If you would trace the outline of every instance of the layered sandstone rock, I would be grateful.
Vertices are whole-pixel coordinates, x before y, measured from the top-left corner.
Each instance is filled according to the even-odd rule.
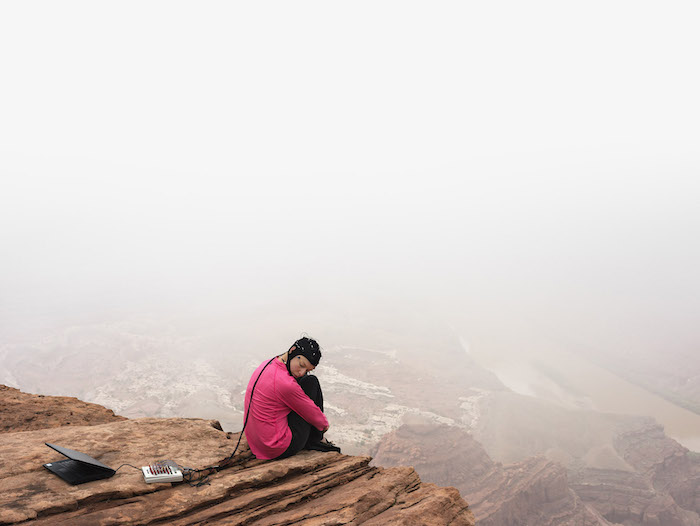
[[[98,405],[84,402],[72,397],[64,397],[48,396],[24,393],[19,390],[0,384],[0,433],[23,431],[73,425],[81,426],[94,425],[115,421],[124,420],[122,416],[116,416],[113,411]]]
[[[618,470],[589,469],[571,472],[569,481],[572,488],[582,500],[612,522],[626,525],[657,526],[694,526],[698,524],[697,515],[680,507],[669,494],[657,492],[647,477],[637,473]]]
[[[223,432],[216,421],[177,418],[165,419],[144,418],[81,426],[74,425],[5,433],[0,436],[0,524],[65,525],[140,524],[165,523],[173,525],[214,524],[280,525],[285,524],[333,525],[348,524],[410,524],[474,526],[473,515],[456,489],[422,483],[414,470],[407,467],[385,469],[369,466],[370,457],[351,457],[336,453],[304,452],[283,461],[261,461],[254,458],[245,443],[227,468],[211,476],[209,484],[196,488],[183,483],[146,484],[139,470],[125,465],[111,478],[73,487],[41,466],[63,457],[43,444],[49,442],[83,452],[114,468],[127,463],[137,467],[155,460],[172,459],[184,466],[198,468],[217,464],[230,455],[238,437]],[[37,407],[14,404],[14,411],[20,419]],[[51,406],[53,397],[44,397],[44,405]]]
[[[662,427],[649,419],[634,423],[630,422],[618,426],[612,441],[610,454],[615,454],[622,464],[616,469],[588,464],[583,467],[570,466],[570,484],[583,501],[594,507],[609,520],[628,525],[655,526],[700,526],[700,461],[685,448],[665,435]]]
[[[482,446],[467,433],[459,429],[416,422],[405,425],[386,436],[376,451],[374,463],[381,466],[412,465],[424,480],[441,485],[447,480],[457,488],[468,502],[480,526],[530,525],[545,526],[597,526],[610,524],[604,518],[586,506],[569,487],[565,468],[542,457],[531,458],[525,461],[504,466],[492,461]]]
[[[656,491],[669,494],[677,504],[700,515],[700,459],[698,455],[691,453],[687,449],[665,435],[662,426],[651,422],[646,425],[624,429],[619,433],[614,442],[614,446],[621,456],[640,473],[647,477]]]
[[[623,524],[627,526],[700,526],[697,506],[700,501],[700,459],[663,433],[663,428],[649,420],[623,423],[613,432],[612,444],[594,448],[578,459],[570,456],[567,466],[536,456],[520,462],[502,465],[493,461],[482,446],[469,434],[457,429],[412,421],[386,436],[375,452],[375,464],[384,466],[413,465],[423,480],[440,484],[449,483],[457,487],[468,501],[479,525],[530,524]]]
[[[474,431],[474,436],[492,458],[509,463],[522,461],[533,456],[545,456],[567,468],[569,485],[587,506],[602,515],[609,521],[627,526],[669,525],[700,526],[698,507],[700,500],[700,458],[664,434],[663,429],[649,417],[600,413],[588,410],[573,410],[553,406],[541,400],[509,393],[496,393],[485,398],[485,410],[489,415]],[[469,498],[470,504],[475,505],[473,498]]]

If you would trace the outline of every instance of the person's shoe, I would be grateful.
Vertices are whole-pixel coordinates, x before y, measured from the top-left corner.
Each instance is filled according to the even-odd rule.
[[[311,450],[326,452],[336,452],[341,453],[341,449],[331,442],[325,439],[322,440],[322,441],[307,445],[306,449]]]

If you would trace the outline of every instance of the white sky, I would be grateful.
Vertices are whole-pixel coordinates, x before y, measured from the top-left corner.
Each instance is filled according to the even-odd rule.
[[[542,315],[584,315],[602,308],[628,313],[638,321],[665,315],[689,331],[700,310],[700,215],[697,208],[700,186],[699,8],[697,2],[602,1],[585,2],[13,2],[0,3],[0,318],[119,305],[207,302],[227,297],[239,304],[278,304],[301,296],[328,306],[348,298],[453,305],[463,299],[509,309],[539,309]]]

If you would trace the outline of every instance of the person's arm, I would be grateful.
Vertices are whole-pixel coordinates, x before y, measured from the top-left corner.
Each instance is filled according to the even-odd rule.
[[[321,431],[325,432],[329,427],[329,422],[324,414],[295,381],[287,382],[280,386],[280,394],[285,403],[289,407],[306,421]]]

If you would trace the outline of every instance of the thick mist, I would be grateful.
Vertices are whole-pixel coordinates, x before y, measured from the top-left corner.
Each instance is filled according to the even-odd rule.
[[[577,7],[551,2],[488,4],[391,2],[338,5],[317,2],[252,4],[161,2],[98,5],[89,2],[39,3],[0,6],[1,85],[0,152],[0,324],[5,358],[20,351],[22,343],[56,334],[67,327],[148,320],[150,334],[178,333],[178,344],[161,350],[219,357],[255,349],[255,358],[281,350],[305,330],[329,348],[350,344],[376,345],[383,333],[414,335],[449,333],[476,352],[484,366],[563,350],[620,368],[629,360],[655,368],[654,360],[670,352],[674,368],[688,364],[699,344],[696,326],[700,315],[699,106],[700,77],[693,65],[700,38],[694,24],[698,9],[693,3],[595,2]],[[427,345],[421,355],[431,361],[439,351]]]

